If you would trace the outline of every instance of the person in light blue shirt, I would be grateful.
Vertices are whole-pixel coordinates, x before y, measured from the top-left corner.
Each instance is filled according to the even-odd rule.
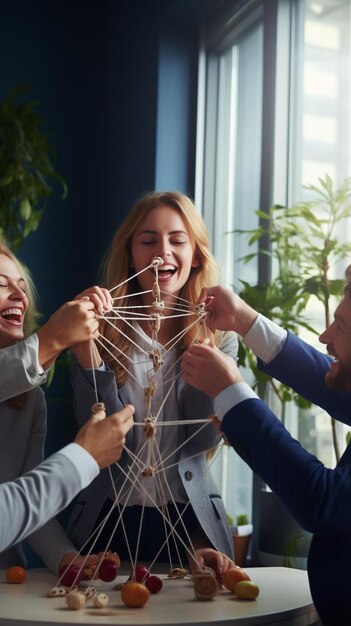
[[[65,303],[36,334],[31,335],[34,306],[34,290],[28,273],[8,247],[0,240],[0,484],[0,567],[26,564],[21,540],[30,535],[30,545],[52,571],[57,572],[60,566],[67,565],[78,553],[57,521],[50,519],[65,507],[80,490],[88,485],[99,473],[100,469],[120,457],[124,443],[124,436],[131,426],[133,409],[129,408],[102,423],[96,423],[98,418],[94,416],[85,429],[80,430],[74,442],[43,462],[46,427],[46,406],[44,394],[39,386],[45,379],[47,370],[61,351],[74,343],[89,340],[96,336],[98,325],[94,303],[86,299]],[[115,430],[117,439],[109,441]]]

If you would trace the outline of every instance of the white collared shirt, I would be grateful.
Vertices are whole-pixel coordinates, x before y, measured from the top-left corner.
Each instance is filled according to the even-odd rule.
[[[252,350],[257,357],[267,364],[277,356],[283,347],[287,337],[287,331],[283,329],[260,313],[243,339],[246,346]],[[220,421],[227,411],[248,398],[259,398],[248,384],[244,382],[240,382],[229,386],[216,396],[214,400],[214,409]]]
[[[157,422],[176,421],[180,419],[179,408],[175,382],[175,377],[178,369],[176,361],[179,354],[175,348],[166,351],[160,343],[154,341],[142,330],[140,326],[136,324],[136,332],[133,338],[141,350],[135,349],[131,355],[133,362],[129,367],[130,375],[125,385],[125,389],[130,402],[135,406],[134,423],[142,423],[146,416],[146,407],[143,389],[149,386],[149,376],[150,372],[157,384],[156,390],[151,401],[151,416],[157,418]],[[155,440],[152,445],[156,459],[149,458],[145,435],[142,427],[134,427],[134,441],[136,445],[132,452],[146,465],[155,465],[160,469],[160,459],[163,459],[165,471],[159,471],[153,476],[140,479],[147,492],[153,500],[149,499],[142,488],[133,487],[131,494],[124,489],[119,498],[120,504],[153,506],[153,501],[160,505],[167,502],[172,501],[171,494],[176,502],[186,503],[187,499],[185,491],[179,475],[177,466],[180,455],[178,449],[181,443],[179,436],[180,429],[176,426],[164,426],[160,425],[156,429]],[[143,351],[148,353],[156,349],[160,350],[163,365],[157,371],[153,373],[151,361]],[[127,463],[132,471],[132,459]]]

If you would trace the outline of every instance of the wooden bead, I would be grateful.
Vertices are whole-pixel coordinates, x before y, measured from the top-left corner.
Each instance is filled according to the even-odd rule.
[[[109,597],[107,594],[103,593],[99,593],[94,596],[93,603],[95,608],[103,608],[107,605],[109,601]]]
[[[145,467],[141,472],[142,476],[145,477],[151,477],[155,475],[156,471],[155,467],[151,466],[147,466],[149,467]]]
[[[97,402],[91,406],[91,412],[94,414],[100,412],[105,411],[105,404],[102,402]]]
[[[197,600],[209,600],[213,599],[218,592],[219,586],[217,580],[213,571],[208,569],[206,570],[199,570],[193,574],[194,590],[194,594]]]
[[[82,609],[85,605],[86,600],[86,596],[83,593],[76,591],[69,593],[66,598],[66,603],[69,608],[74,610],[78,610]]]
[[[70,590],[66,587],[62,586],[56,586],[52,588],[48,594],[51,597],[60,597],[68,595],[69,591]]]
[[[155,436],[156,432],[156,429],[155,418],[151,417],[148,417],[144,419],[144,426],[143,428],[146,438],[150,438]]]
[[[168,578],[172,578],[179,579],[185,578],[188,574],[189,573],[187,569],[177,567],[170,570],[169,571],[167,575]]]
[[[85,595],[87,600],[92,598],[96,593],[96,588],[90,585],[85,589],[84,594]]]

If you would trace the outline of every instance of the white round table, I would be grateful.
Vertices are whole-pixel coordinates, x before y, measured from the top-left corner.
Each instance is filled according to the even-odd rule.
[[[245,601],[237,599],[231,592],[222,589],[212,601],[198,601],[194,599],[192,583],[190,579],[180,580],[168,579],[162,575],[164,582],[162,590],[157,594],[151,594],[148,602],[143,608],[135,609],[128,608],[122,603],[119,591],[111,590],[111,584],[102,583],[100,588],[109,593],[110,601],[106,609],[95,609],[91,600],[87,602],[85,608],[79,611],[69,610],[64,598],[51,598],[46,595],[58,580],[45,569],[28,570],[25,583],[19,585],[7,584],[5,570],[0,571],[0,623],[9,626],[55,626],[71,624],[86,625],[90,624],[115,625],[182,626],[192,624],[196,626],[252,626],[256,625],[293,626],[305,626],[318,623],[318,618],[311,599],[306,572],[282,567],[245,568],[254,583],[259,585],[260,593],[256,601]]]

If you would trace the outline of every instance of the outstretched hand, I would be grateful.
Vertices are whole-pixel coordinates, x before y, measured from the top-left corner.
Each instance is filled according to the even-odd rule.
[[[210,567],[215,573],[215,574],[220,583],[224,574],[229,568],[235,567],[235,562],[225,554],[214,549],[206,547],[207,548],[200,548],[196,550],[196,560],[192,558],[188,560],[191,572],[195,571],[200,566]]]
[[[65,302],[37,332],[39,343],[39,361],[44,369],[48,369],[61,351],[77,343],[86,342],[98,336],[98,322],[94,310],[94,304],[87,300]]]
[[[126,435],[133,425],[133,415],[135,410],[132,405],[128,404],[119,411],[114,413],[105,418],[102,412],[93,414],[89,420],[78,433],[75,439],[75,443],[79,444],[89,452],[95,459],[101,469],[118,461],[121,456],[125,442]]]
[[[248,305],[237,295],[231,289],[221,286],[216,286],[209,288],[203,288],[200,294],[199,303],[205,302],[205,311],[207,314],[206,321],[207,325],[212,331],[219,330],[232,330],[238,333],[242,336],[246,334],[257,316],[257,312]]]
[[[111,310],[113,306],[113,299],[108,290],[98,286],[93,286],[86,289],[75,297],[75,301],[82,302],[88,302],[92,307],[97,318],[102,316],[107,312]],[[86,368],[95,368],[100,366],[102,361],[96,345],[94,341],[89,342],[76,343],[72,348],[72,351],[75,355],[81,367]]]
[[[231,384],[243,381],[235,362],[232,358],[224,354],[217,348],[202,344],[193,344],[184,354],[182,360],[182,366],[183,378],[185,382],[208,395],[213,397],[217,395]]]
[[[111,295],[107,289],[95,285],[90,287],[86,289],[75,297],[74,300],[88,300],[93,303],[96,314],[101,315],[111,310],[113,306],[113,299]]]

